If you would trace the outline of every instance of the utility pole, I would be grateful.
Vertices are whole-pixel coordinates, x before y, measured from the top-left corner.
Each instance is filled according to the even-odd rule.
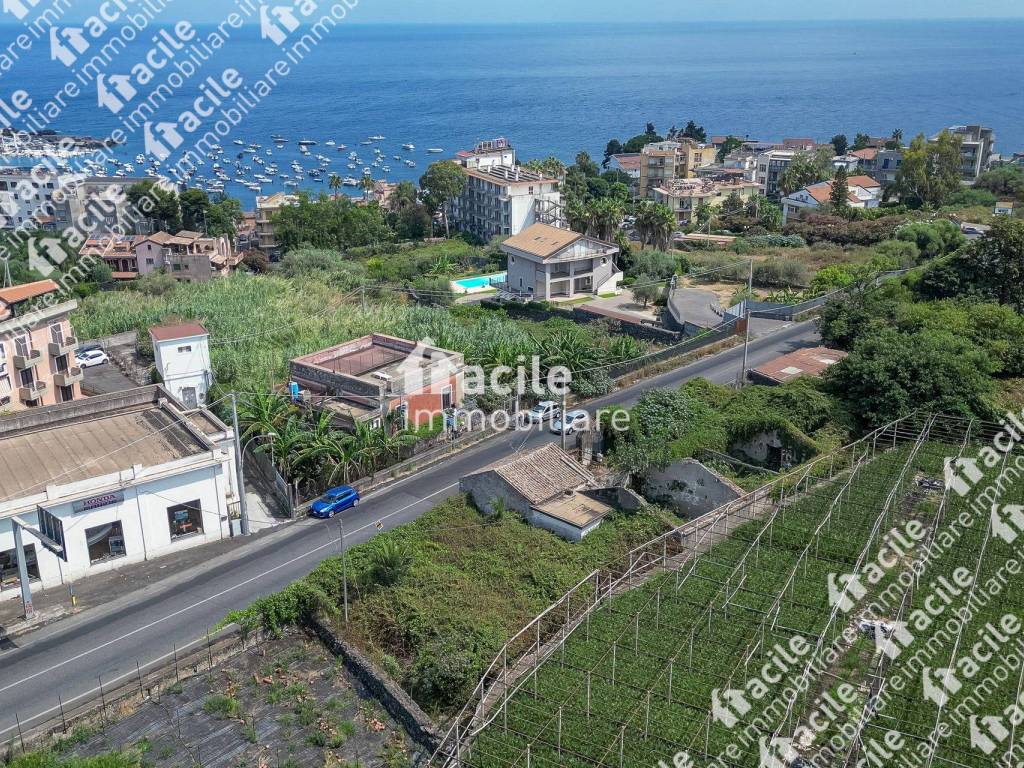
[[[28,572],[23,542],[21,526],[15,518],[12,522],[15,546],[15,553],[18,563],[19,578],[24,609],[24,618],[30,620],[35,617]]]
[[[743,356],[743,362],[739,384],[739,388],[745,387],[748,364],[748,355],[750,335],[751,314],[748,306],[746,314],[746,326]]]
[[[363,313],[365,314],[367,310],[366,297],[366,290],[365,285],[360,287],[361,297],[361,308]]]
[[[236,458],[236,471],[240,505],[241,532],[243,536],[249,535],[249,521],[247,511],[247,507],[244,476],[244,456],[241,450],[237,409],[237,397],[235,393],[231,393],[232,417]]]
[[[560,421],[561,427],[560,431],[561,435],[561,449],[566,452],[567,448],[566,413],[567,397],[565,391],[563,390],[561,401],[561,408]]]
[[[349,619],[348,600],[347,575],[347,559],[344,542],[344,527],[343,520],[339,515],[339,523],[340,545],[342,562],[343,580],[343,593],[344,615],[344,620],[347,625]]]

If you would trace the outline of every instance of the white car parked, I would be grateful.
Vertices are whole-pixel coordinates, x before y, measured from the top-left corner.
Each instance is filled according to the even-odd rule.
[[[589,421],[589,414],[584,410],[573,410],[566,413],[563,419],[555,419],[550,426],[551,433],[561,434],[564,429],[566,435],[570,435],[579,430],[586,429]]]
[[[526,413],[526,420],[532,423],[540,423],[549,419],[553,419],[559,416],[560,412],[560,405],[555,401],[542,401],[538,403]]]
[[[110,362],[108,355],[102,349],[90,349],[92,350],[80,351],[75,355],[77,366],[83,369],[106,364]]]

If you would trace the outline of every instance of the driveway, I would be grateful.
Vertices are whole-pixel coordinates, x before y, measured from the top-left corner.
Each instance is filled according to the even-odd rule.
[[[652,304],[645,307],[634,299],[632,292],[626,287],[619,296],[593,299],[586,304],[587,307],[605,309],[629,315],[646,322],[660,322],[660,312]]]
[[[712,310],[710,306],[720,306],[718,295],[711,291],[697,288],[684,288],[680,287],[673,291],[669,299],[676,310],[676,315],[684,321],[708,328],[716,326],[722,322],[722,317]]]

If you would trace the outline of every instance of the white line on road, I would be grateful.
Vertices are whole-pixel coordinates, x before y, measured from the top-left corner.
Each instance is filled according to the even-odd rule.
[[[337,546],[337,542],[333,539],[289,560],[241,582],[140,627],[26,677],[16,682],[0,687],[0,694],[83,658],[187,612],[206,603],[217,599],[231,592],[328,548]],[[458,483],[453,483],[427,496],[421,498],[372,522],[352,531],[350,536],[375,527],[378,523],[400,514],[434,497],[458,487]],[[72,698],[64,703],[69,703],[99,690],[97,688]],[[53,708],[28,718],[27,723],[57,709]],[[167,658],[172,654],[168,654],[148,662],[146,666]],[[12,730],[13,726],[0,731],[0,736]],[[109,682],[116,682],[117,678]]]

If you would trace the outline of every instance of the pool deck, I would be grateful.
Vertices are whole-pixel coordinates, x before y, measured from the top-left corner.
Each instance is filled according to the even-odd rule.
[[[484,275],[467,278],[462,278],[462,280],[480,280],[487,279],[488,283],[474,286],[467,286],[463,285],[457,280],[450,281],[451,288],[454,293],[460,295],[468,295],[495,292],[496,290],[491,283],[492,280],[505,277],[507,273],[496,273],[489,275]]]

